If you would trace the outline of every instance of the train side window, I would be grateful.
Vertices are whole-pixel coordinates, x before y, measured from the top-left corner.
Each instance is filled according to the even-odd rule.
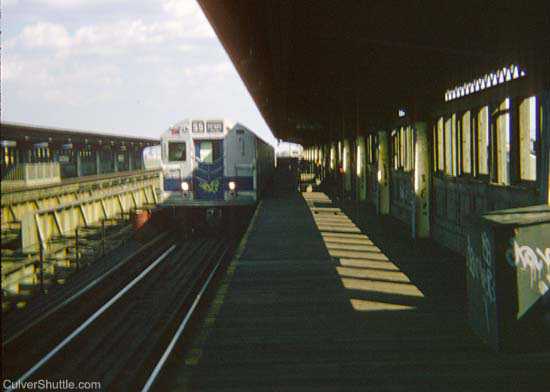
[[[519,109],[519,129],[520,135],[519,139],[520,143],[520,175],[522,180],[536,181],[537,171],[537,155],[539,139],[538,135],[537,106],[537,101],[535,95],[524,99],[520,104]]]
[[[471,124],[471,114],[469,110],[462,115],[461,128],[462,154],[462,172],[466,174],[471,174],[472,170],[471,159],[471,150],[472,140],[471,133],[472,135]]]
[[[479,112],[477,118],[477,134],[478,138],[477,145],[478,145],[477,152],[477,159],[478,175],[488,175],[489,146],[489,110],[488,106],[484,106]]]
[[[169,142],[168,145],[168,160],[173,162],[182,161],[180,162],[186,161],[186,143],[184,142]]]

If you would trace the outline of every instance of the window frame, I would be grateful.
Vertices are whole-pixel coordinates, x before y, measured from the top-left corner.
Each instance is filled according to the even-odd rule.
[[[167,142],[167,157],[168,162],[186,162],[187,160],[187,141],[171,140]],[[174,144],[179,144],[179,145],[183,144],[183,150],[184,158],[175,160],[176,159],[172,159],[171,150],[171,146]]]

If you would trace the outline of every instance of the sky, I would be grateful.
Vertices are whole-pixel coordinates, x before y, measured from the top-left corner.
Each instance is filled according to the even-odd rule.
[[[195,0],[1,0],[1,117],[4,121],[114,134],[156,138],[172,124],[187,117],[223,117],[240,122],[271,143],[275,140],[201,9]]]

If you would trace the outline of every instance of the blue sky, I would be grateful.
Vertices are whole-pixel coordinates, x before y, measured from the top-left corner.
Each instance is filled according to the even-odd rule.
[[[151,137],[157,137],[173,123],[187,117],[196,116],[226,117],[241,122],[266,139],[273,140],[272,135],[209,24],[195,0],[2,0],[1,120],[65,128]]]

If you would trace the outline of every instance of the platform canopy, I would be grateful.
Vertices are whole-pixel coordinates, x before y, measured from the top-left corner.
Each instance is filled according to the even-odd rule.
[[[261,112],[276,137],[307,144],[326,138],[336,129],[360,128],[364,130],[385,127],[398,116],[400,108],[413,118],[424,118],[443,102],[446,90],[504,66],[519,65],[531,76],[538,75],[537,86],[548,67],[550,2],[518,1],[470,1],[310,0],[198,0]]]

